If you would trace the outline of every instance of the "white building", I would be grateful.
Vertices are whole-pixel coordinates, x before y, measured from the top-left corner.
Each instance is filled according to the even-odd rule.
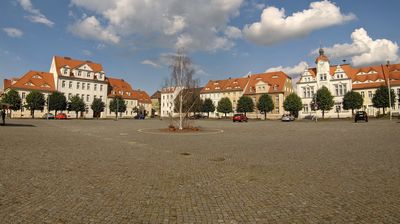
[[[331,66],[328,57],[326,57],[322,48],[319,51],[319,55],[316,59],[315,62],[317,66],[313,68],[306,69],[297,83],[297,94],[302,98],[303,106],[303,110],[299,114],[300,119],[315,113],[315,112],[311,110],[311,104],[318,89],[322,88],[324,86],[328,88],[328,89],[334,97],[335,106],[329,111],[325,111],[325,118],[336,117],[351,117],[351,111],[343,109],[342,105],[343,97],[347,92],[352,90],[352,80],[345,71],[350,65],[343,65]],[[322,116],[319,110],[317,116]]]
[[[176,114],[174,111],[174,101],[176,97],[179,93],[181,91],[182,87],[166,87],[168,88],[163,88],[161,91],[161,115],[159,116],[163,117],[176,116]]]
[[[71,97],[76,95],[82,98],[86,105],[86,110],[83,117],[92,118],[93,116],[93,112],[90,107],[95,98],[99,98],[106,104],[108,84],[106,80],[105,73],[101,64],[96,63],[89,61],[83,61],[65,57],[53,56],[52,63],[50,69],[50,73],[53,73],[55,82],[56,91],[63,93],[69,101]],[[67,116],[75,117],[75,112],[70,112]],[[100,117],[106,117],[105,112],[103,112]]]

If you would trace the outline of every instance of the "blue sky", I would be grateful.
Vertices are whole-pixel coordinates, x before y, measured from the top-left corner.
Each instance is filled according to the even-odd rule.
[[[321,43],[324,47],[333,64],[340,63],[344,59],[356,66],[384,63],[387,59],[394,63],[399,61],[398,43],[400,38],[400,30],[398,26],[400,1],[396,0],[333,0],[329,1],[283,0],[267,0],[263,1],[251,0],[165,0],[161,1],[129,0],[2,0],[0,6],[0,78],[19,77],[29,70],[49,71],[52,56],[56,55],[94,61],[102,64],[108,76],[123,78],[132,84],[135,89],[144,89],[150,94],[161,87],[165,78],[169,76],[168,56],[183,46],[194,63],[197,74],[203,84],[212,79],[221,79],[272,70],[283,70],[293,77],[297,77],[306,66],[314,66],[315,51]]]

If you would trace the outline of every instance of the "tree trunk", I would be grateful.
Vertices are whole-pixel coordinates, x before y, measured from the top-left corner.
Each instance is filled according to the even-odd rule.
[[[385,115],[385,107],[383,107],[383,115]]]
[[[354,108],[352,108],[352,118],[354,115]]]
[[[76,112],[76,119],[78,119],[78,111],[74,111]]]
[[[34,117],[34,110],[31,110],[31,115],[33,119]]]
[[[325,111],[323,109],[322,111],[322,117],[324,120],[324,115]]]
[[[265,110],[264,115],[264,120],[266,120],[267,112]]]
[[[179,98],[180,96],[179,101],[179,129],[182,130],[183,128],[183,121],[182,110],[183,104],[182,106],[183,102],[182,103],[183,99],[183,95],[181,94],[179,94]]]
[[[209,118],[209,113],[211,112],[207,112],[207,118]]]
[[[225,118],[227,118],[227,113],[225,113]]]
[[[116,119],[118,119],[118,113],[119,112],[115,111]]]
[[[55,115],[57,115],[57,110],[55,110]],[[47,111],[50,112],[50,111],[51,110]]]
[[[246,116],[246,112],[244,112],[245,117]]]

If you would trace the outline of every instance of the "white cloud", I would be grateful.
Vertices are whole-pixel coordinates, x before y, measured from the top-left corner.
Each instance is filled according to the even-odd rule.
[[[284,66],[273,67],[266,70],[266,72],[282,71],[286,73],[287,74],[292,77],[296,77],[300,75],[308,68],[308,64],[306,62],[302,61],[299,64],[292,67],[282,67]]]
[[[38,23],[43,24],[49,27],[53,27],[55,23],[50,20],[37,9],[32,5],[31,0],[17,0],[18,2],[24,10],[30,13],[30,15],[25,17],[33,23]]]
[[[24,33],[22,33],[24,32],[20,30],[15,28],[9,27],[5,28],[3,28],[3,31],[6,32],[7,35],[11,37],[15,37],[17,38],[22,37]]]
[[[304,36],[306,36],[315,30],[331,26],[342,24],[355,18],[354,14],[347,14],[349,15],[342,14],[339,7],[327,0],[310,3],[309,9],[298,12],[296,12],[289,16],[285,16],[285,10],[274,7],[268,7],[263,10],[260,21],[244,27],[243,32],[247,39],[255,43],[262,45],[269,45],[286,40]]]
[[[225,34],[228,38],[233,39],[238,39],[242,37],[242,33],[241,30],[236,27],[230,26],[228,26],[225,31]]]
[[[83,51],[82,49],[82,53],[87,56],[91,56],[92,54],[92,52],[88,50],[84,49]]]
[[[120,41],[120,37],[115,34],[111,29],[107,28],[103,28],[97,18],[93,16],[85,18],[83,20],[79,20],[74,24],[73,25],[68,27],[68,30],[75,35],[85,39],[92,39],[110,43],[117,43]]]
[[[149,65],[155,68],[159,68],[163,67],[159,64],[153,61],[149,60],[144,60],[140,63],[144,65]]]
[[[175,48],[184,48],[188,50],[216,51],[222,49],[229,49],[234,45],[230,37],[225,34],[230,19],[239,15],[239,9],[244,0],[205,0],[201,1],[195,0],[167,0],[159,1],[137,0],[117,0],[113,1],[105,0],[71,0],[72,5],[84,10],[84,13],[90,14],[97,17],[107,29],[116,36],[120,37],[121,41],[126,41],[132,44],[139,44],[145,42],[149,42],[160,47]],[[92,35],[92,39],[99,39]]]
[[[333,58],[345,59],[350,56],[353,66],[359,66],[375,64],[384,63],[388,60],[393,62],[397,62],[400,58],[398,53],[399,47],[397,43],[390,40],[384,39],[379,39],[373,40],[368,34],[364,28],[360,28],[353,31],[351,35],[352,43],[336,44],[329,48],[325,49],[325,52],[328,57]],[[313,53],[317,53],[316,49]]]

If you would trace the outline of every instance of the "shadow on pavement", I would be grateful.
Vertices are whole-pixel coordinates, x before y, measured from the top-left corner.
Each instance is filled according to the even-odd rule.
[[[5,125],[1,124],[0,125],[0,126],[4,126],[17,127],[36,127],[36,126],[29,124],[18,124],[6,123]]]

